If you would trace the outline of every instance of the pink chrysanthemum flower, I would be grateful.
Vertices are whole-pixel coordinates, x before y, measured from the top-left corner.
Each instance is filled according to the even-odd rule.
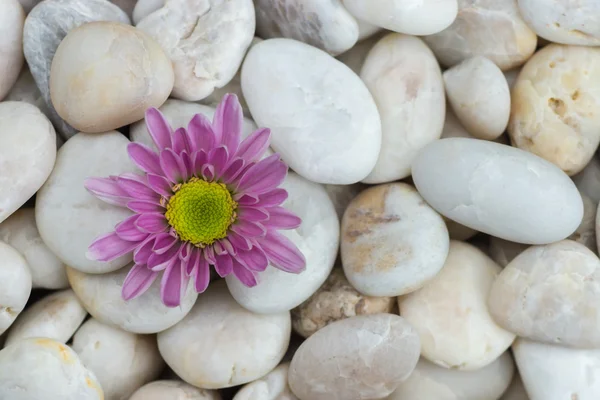
[[[287,173],[287,167],[276,154],[260,159],[269,146],[270,129],[259,129],[241,142],[243,115],[236,95],[226,95],[217,108],[212,124],[203,114],[194,115],[187,128],[173,130],[160,112],[155,107],[146,111],[145,122],[159,153],[140,143],[128,144],[128,155],[144,173],[86,179],[85,186],[90,192],[105,202],[132,210],[135,214],[116,225],[114,232],[99,237],[90,245],[88,257],[100,261],[110,261],[133,251],[134,264],[123,283],[122,295],[127,301],[145,292],[162,271],[161,294],[163,303],[170,307],[177,307],[191,277],[197,292],[203,292],[209,284],[211,264],[222,278],[233,273],[245,286],[257,285],[257,273],[265,270],[269,263],[285,272],[300,273],[305,267],[305,258],[293,243],[276,231],[297,228],[302,220],[281,206],[288,193],[279,187]]]

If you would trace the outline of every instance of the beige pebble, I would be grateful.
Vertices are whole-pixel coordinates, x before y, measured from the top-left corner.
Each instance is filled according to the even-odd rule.
[[[25,13],[21,5],[18,0],[3,0],[0,4],[0,102],[8,94],[19,75],[24,59],[22,45],[23,29],[25,18]]]

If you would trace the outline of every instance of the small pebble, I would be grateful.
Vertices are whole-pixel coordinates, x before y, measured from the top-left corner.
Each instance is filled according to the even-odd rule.
[[[197,388],[184,382],[176,380],[162,380],[149,383],[137,390],[128,400],[216,400],[221,400],[221,397],[217,391],[208,390]]]
[[[290,390],[288,384],[288,377],[289,363],[283,363],[262,378],[247,384],[240,389],[233,398],[233,400],[299,400]]]
[[[32,287],[30,270],[25,259],[14,247],[0,241],[0,335],[8,329],[23,310],[30,296]]]
[[[24,59],[22,47],[23,29],[25,18],[25,13],[21,5],[18,0],[3,0],[0,4],[0,53],[2,56],[2,63],[0,63],[0,101],[4,99],[9,92],[19,76]]]

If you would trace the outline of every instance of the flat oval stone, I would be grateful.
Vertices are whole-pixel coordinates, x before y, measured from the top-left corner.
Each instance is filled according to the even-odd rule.
[[[415,329],[400,316],[389,314],[359,316],[335,322],[320,330],[305,341],[294,354],[288,375],[288,379],[291,390],[299,399],[322,400],[373,399],[386,397],[394,391],[398,385],[410,375],[417,363],[419,355],[419,339]]]
[[[0,154],[0,223],[6,219],[36,193],[49,176],[55,163],[56,155],[56,134],[51,123],[38,108],[28,103],[8,101],[0,103]]]
[[[18,78],[24,59],[22,47],[23,29],[25,18],[25,13],[18,0],[5,0],[0,5],[0,54],[2,54],[2,63],[0,66],[0,102],[7,95]]]
[[[255,0],[257,35],[264,39],[283,37],[297,40],[321,49],[333,55],[339,54],[353,47],[359,36],[359,29],[357,21],[346,9],[339,0],[328,1],[310,0],[300,3],[294,0]]]
[[[431,143],[418,156],[412,166],[412,177],[419,192],[430,205],[446,217],[478,231],[508,240],[528,244],[545,244],[564,239],[575,231],[581,222],[583,214],[583,204],[580,195],[572,181],[558,167],[530,153],[509,146],[482,140],[462,138],[448,138]]]
[[[424,39],[434,52],[438,60],[443,66],[450,67],[468,58],[475,56],[482,56],[491,60],[504,71],[523,64],[535,51],[537,42],[537,36],[529,27],[520,15],[516,0],[503,1],[491,0],[458,0],[458,13],[456,18],[449,27],[436,34],[424,37]]]
[[[372,2],[368,0],[344,0],[344,4],[353,15],[365,21],[389,30],[412,35],[429,35],[441,31],[449,26],[457,16],[457,0],[422,0],[417,3],[407,4],[400,0],[381,0],[377,2]]]
[[[116,224],[130,216],[132,212],[127,209],[108,204],[98,199],[87,191],[84,186],[85,179],[89,177],[106,177],[136,171],[127,154],[126,147],[129,142],[125,136],[115,131],[98,134],[79,133],[68,141],[59,151],[55,168],[49,178],[37,194],[36,203],[36,220],[40,235],[48,247],[67,265],[85,272],[96,273],[103,273],[117,270],[131,261],[131,254],[123,256],[111,262],[101,262],[88,259],[86,254],[91,243],[99,236],[113,231]]]
[[[498,400],[510,384],[515,369],[512,358],[507,351],[490,364],[480,369],[472,371],[459,371],[438,366],[421,357],[416,367],[407,380],[401,383],[394,393],[385,400],[422,400],[426,399],[445,400]]]
[[[174,77],[171,62],[158,43],[141,31],[128,25],[112,22],[91,22],[70,31],[60,44],[53,59],[50,80],[50,90],[52,102],[59,115],[71,125],[82,132],[98,133],[118,128],[142,119],[147,108],[161,106],[171,93]]]
[[[288,191],[289,197],[282,205],[302,219],[301,226],[293,230],[279,231],[294,243],[304,255],[306,260],[306,269],[298,274],[287,273],[271,266],[259,274],[259,283],[253,287],[247,287],[232,275],[225,278],[230,292],[237,302],[248,310],[257,313],[279,313],[290,310],[309,298],[324,282],[332,269],[337,255],[339,243],[339,221],[332,203],[323,187],[290,172],[281,187]]]
[[[360,193],[349,205],[342,220],[341,257],[345,274],[352,285],[361,293],[371,296],[398,296],[417,290],[436,275],[443,266],[448,253],[449,241],[448,231],[442,217],[425,202],[413,186],[403,183],[392,183],[371,187]]]
[[[267,315],[253,314],[238,305],[228,292],[224,281],[213,282],[205,292],[200,295],[195,305],[190,312],[180,323],[158,334],[158,344],[161,355],[173,371],[185,381],[200,388],[211,389],[225,388],[246,383],[262,377],[273,369],[283,357],[288,346],[291,332],[291,323],[288,311]]]
[[[516,335],[503,329],[495,323],[487,309],[487,300],[493,281],[502,269],[481,251],[472,245],[463,242],[451,241],[449,253],[443,268],[427,285],[418,291],[398,298],[400,313],[407,321],[415,327],[421,338],[421,355],[434,363],[443,367],[466,371],[476,370],[492,363],[511,345]]]
[[[162,47],[172,60],[175,77],[173,96],[182,100],[195,101],[200,100],[210,95],[215,88],[224,86],[234,77],[254,36],[255,28],[254,6],[252,0],[166,0],[164,6],[148,15],[137,23],[136,27],[153,37]]]
[[[517,365],[526,390],[532,400],[540,399],[547,400],[583,400],[599,398],[600,394],[600,349],[577,349],[535,342],[522,338],[518,338],[512,347]]]
[[[167,399],[178,400],[221,400],[221,397],[217,391],[208,390],[197,388],[184,382],[176,380],[162,380],[152,382],[138,389],[128,400],[163,400]]]
[[[104,324],[93,318],[85,322],[74,335],[72,347],[84,364],[94,373],[102,387],[106,400],[128,399],[138,388],[158,377],[164,367],[164,362],[159,354],[155,337],[150,335],[136,335]]]
[[[334,268],[324,284],[307,300],[292,311],[292,325],[295,332],[306,338],[328,325],[339,320],[356,316],[384,313],[393,313],[396,303],[394,297],[380,297],[366,296],[358,292],[348,281],[341,268]]]
[[[34,399],[55,400],[104,400],[104,394],[94,374],[86,368],[77,355],[71,348],[59,342],[46,338],[32,338],[18,341],[0,351],[0,398],[14,400],[30,400]]]
[[[9,345],[25,338],[42,337],[55,340],[62,343],[66,343],[85,319],[87,313],[71,289],[67,289],[62,291],[54,292],[42,298],[22,312],[10,329],[6,338],[5,347]]]
[[[162,331],[172,326],[184,318],[196,301],[197,295],[191,284],[182,296],[181,305],[175,308],[170,308],[164,305],[160,298],[160,279],[156,280],[144,294],[128,301],[123,300],[121,294],[123,282],[132,265],[128,266],[117,271],[103,274],[89,274],[67,267],[67,275],[72,288],[87,311],[96,319],[103,323],[118,327],[128,332],[144,334],[149,334]]]
[[[446,107],[443,81],[440,68],[433,54],[421,39],[403,34],[391,33],[382,38],[369,52],[362,67],[360,75],[373,96],[378,108],[382,126],[382,145],[378,160],[373,170],[362,182],[369,183],[379,183],[399,180],[408,177],[411,172],[411,165],[419,150],[429,143],[440,138],[442,132]]]
[[[23,41],[23,48],[26,61],[48,107],[50,114],[50,118],[60,135],[66,139],[78,132],[60,117],[52,104],[50,93],[50,76],[52,60],[59,45],[69,31],[88,22],[97,21],[111,21],[129,23],[129,18],[119,7],[105,0],[44,0],[33,9],[27,17],[24,28]]]
[[[600,347],[600,288],[596,281],[600,280],[600,259],[590,250],[582,244],[569,240],[559,242],[544,246],[532,246],[513,259],[498,276],[491,289],[488,303],[490,313],[498,324],[521,337],[541,342],[584,348]]]
[[[0,334],[4,333],[13,323],[17,317],[23,310],[30,296],[32,286],[31,281],[31,275],[26,261],[20,253],[10,245],[0,241]]]
[[[600,45],[600,29],[598,25],[598,17],[600,13],[600,3],[593,0],[587,0],[579,1],[575,7],[569,0],[558,0],[551,4],[543,0],[519,0],[518,4],[520,12],[527,24],[541,37],[552,42],[573,45],[579,45],[596,46]]]
[[[376,105],[366,86],[350,69],[326,53],[311,46],[289,39],[270,39],[253,46],[246,57],[242,69],[242,89],[253,117],[258,126],[270,127],[272,134],[272,146],[292,169],[304,177],[315,182],[335,184],[348,184],[355,183],[365,178],[375,165],[381,147],[381,125]]]
[[[247,384],[240,389],[236,394],[232,400],[299,400],[290,390],[288,384],[288,377],[289,363],[283,363],[262,378]]]
[[[596,112],[600,106],[600,93],[589,89],[600,82],[600,49],[577,46],[568,46],[551,44],[538,51],[523,67],[512,91],[512,107],[508,131],[515,146],[533,153],[557,165],[569,175],[573,175],[583,170],[595,153],[600,141],[600,115]]]
[[[45,244],[42,240],[36,225],[34,208],[21,208],[0,224],[0,239],[13,247],[23,255],[31,273],[33,288],[58,289],[63,289],[69,286],[64,265],[52,252]]]

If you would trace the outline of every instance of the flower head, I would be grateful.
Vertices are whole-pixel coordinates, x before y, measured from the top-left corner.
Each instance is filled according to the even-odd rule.
[[[265,128],[259,129],[242,141],[241,136],[243,116],[236,95],[226,95],[218,106],[212,122],[199,113],[191,119],[187,128],[172,129],[162,114],[155,108],[147,109],[145,121],[158,152],[140,143],[130,143],[127,148],[130,158],[144,173],[86,179],[85,186],[90,192],[105,202],[130,209],[135,214],[116,225],[115,231],[97,238],[89,247],[88,257],[100,261],[110,261],[133,251],[134,264],[123,283],[122,296],[127,300],[140,296],[161,275],[161,295],[164,305],[177,307],[191,277],[197,292],[203,292],[209,284],[211,264],[222,278],[231,274],[248,286],[257,285],[257,275],[270,264],[286,272],[299,273],[305,268],[304,255],[278,230],[297,228],[302,220],[280,205],[287,199],[287,192],[279,187],[287,173],[287,167],[276,154],[260,159],[269,146],[270,130]]]

